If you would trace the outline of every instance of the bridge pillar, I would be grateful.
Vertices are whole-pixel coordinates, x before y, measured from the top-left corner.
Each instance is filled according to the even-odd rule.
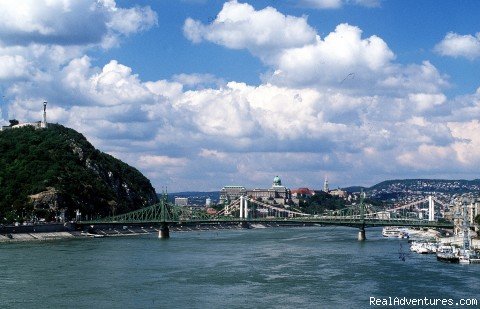
[[[434,207],[434,202],[432,197],[431,194],[428,198],[429,206],[429,221],[435,221],[435,219],[434,214],[435,216]]]
[[[244,218],[247,219],[248,219],[248,200],[246,197],[244,200]]]
[[[240,218],[243,218],[244,208],[243,210],[244,206],[244,196],[240,196]]]
[[[251,227],[250,223],[246,222],[242,222],[239,224],[239,228],[240,227],[244,229],[250,229]]]
[[[360,241],[364,241],[366,240],[366,236],[365,227],[362,226],[359,231],[358,234],[358,240]]]
[[[168,224],[165,223],[161,225],[159,232],[159,238],[164,239],[168,239],[170,237],[169,234],[169,228]]]

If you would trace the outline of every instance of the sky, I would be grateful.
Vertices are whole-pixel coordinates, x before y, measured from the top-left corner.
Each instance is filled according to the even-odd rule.
[[[0,0],[0,123],[4,125],[14,118],[24,122],[41,120],[43,101],[48,101],[47,120],[78,130],[97,148],[134,166],[148,177],[159,193],[167,186],[169,192],[190,191],[216,191],[227,185],[241,185],[251,188],[268,188],[277,174],[287,187],[321,189],[326,176],[332,188],[354,185],[370,186],[386,179],[422,178],[477,179],[480,165],[480,1],[444,0],[299,0],[271,1],[163,0],[122,1],[108,0]]]

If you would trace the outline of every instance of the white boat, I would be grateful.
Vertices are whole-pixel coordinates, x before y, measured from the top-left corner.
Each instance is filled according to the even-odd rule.
[[[480,255],[476,252],[474,250],[470,250],[466,249],[468,250],[460,250],[458,254],[459,259],[459,263],[464,264],[480,264]]]
[[[382,231],[382,235],[385,237],[394,238],[409,238],[409,235],[406,229],[397,227],[384,227]]]
[[[457,250],[456,248],[452,246],[443,245],[438,248],[436,253],[437,259],[441,261],[455,263],[459,263],[459,255],[457,254]]]
[[[437,250],[437,245],[436,243],[428,242],[412,242],[411,245],[410,250],[417,253],[422,254],[426,254],[435,253]]]

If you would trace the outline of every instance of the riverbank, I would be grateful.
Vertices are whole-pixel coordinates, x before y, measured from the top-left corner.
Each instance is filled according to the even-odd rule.
[[[69,232],[48,232],[46,233],[41,232],[37,233],[16,233],[10,234],[0,235],[0,243],[9,242],[16,242],[37,241],[45,241],[61,239],[66,239],[75,237],[76,236]]]
[[[45,241],[65,239],[71,239],[111,237],[136,236],[159,233],[159,227],[153,226],[105,226],[98,228],[82,231],[66,230],[67,226],[57,224],[50,226],[41,226],[40,230],[53,230],[57,229],[57,231],[47,232],[38,232],[40,226],[21,227],[10,227],[8,233],[3,232],[0,236],[0,243],[37,241]],[[172,225],[169,230],[172,232],[206,231],[217,230],[256,229],[282,227],[291,227],[308,226],[304,224],[250,224],[246,226],[237,224],[199,224],[195,225]]]

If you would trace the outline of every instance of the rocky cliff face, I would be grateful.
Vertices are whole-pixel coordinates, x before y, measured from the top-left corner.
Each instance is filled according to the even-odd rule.
[[[61,210],[65,211],[67,218],[73,218],[77,209],[90,218],[123,213],[157,203],[158,199],[149,180],[134,168],[108,155],[97,150],[78,132],[59,125],[50,125],[48,129],[21,128],[0,132],[0,219],[7,221],[44,217],[51,219]]]

